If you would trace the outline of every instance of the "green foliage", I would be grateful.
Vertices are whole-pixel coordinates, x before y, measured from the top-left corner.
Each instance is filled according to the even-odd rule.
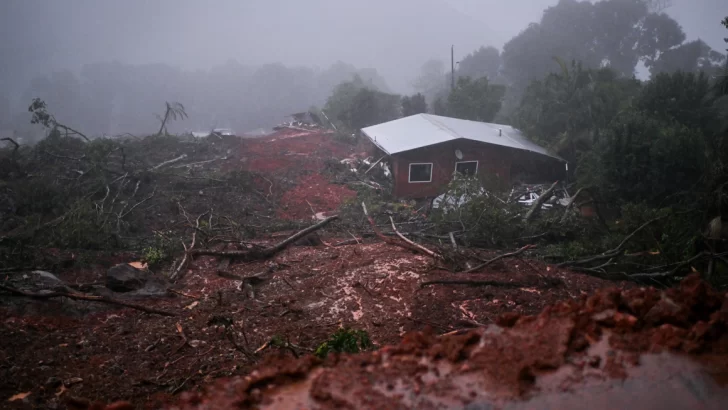
[[[474,80],[469,77],[460,77],[456,85],[447,98],[447,113],[452,117],[475,121],[491,122],[500,109],[505,92],[505,87],[501,85],[491,85],[487,77],[482,77],[478,79]]]
[[[338,121],[340,126],[350,131],[399,118],[401,105],[399,96],[382,92],[366,86],[360,77],[356,76],[354,80],[337,85],[333,93],[326,102],[325,111],[330,119]]]
[[[53,246],[66,249],[85,249],[92,250],[111,249],[119,246],[119,242],[118,237],[114,231],[112,225],[104,223],[104,220],[95,210],[92,203],[80,199],[72,205],[72,210],[64,214],[63,218],[54,229],[50,231],[46,240]]]
[[[430,216],[432,221],[438,226],[441,233],[447,234],[448,232],[466,230],[467,237],[470,242],[494,246],[502,246],[514,239],[524,235],[518,212],[523,210],[513,203],[508,204],[495,193],[483,190],[481,181],[474,177],[458,177],[452,179],[437,209],[433,209]]]
[[[677,193],[690,191],[700,182],[705,170],[705,147],[703,137],[700,132],[689,128],[674,121],[656,119],[639,112],[630,112],[621,116],[612,123],[600,143],[580,161],[578,172],[580,185],[599,186],[606,197],[618,202],[637,202],[644,201],[655,206],[667,197]]]
[[[159,265],[162,262],[168,259],[168,255],[161,249],[156,247],[148,247],[143,250],[143,254],[142,256],[144,260],[151,266]]]
[[[338,330],[330,336],[328,340],[319,345],[314,354],[320,358],[325,358],[330,352],[341,353],[356,353],[373,348],[374,346],[369,337],[368,332],[361,330],[355,330],[343,328]]]
[[[406,96],[402,97],[401,103],[402,107],[402,116],[405,117],[417,114],[423,113],[427,113],[427,104],[424,95],[418,93],[412,96]]]
[[[635,108],[654,118],[671,121],[675,121],[692,129],[700,130],[709,136],[714,130],[714,117],[711,107],[712,101],[706,97],[710,90],[710,80],[704,72],[696,73],[678,71],[672,74],[664,73],[657,74],[649,81],[645,83],[639,95],[635,100]]]
[[[167,238],[157,233],[151,243],[142,250],[142,259],[148,264],[150,268],[154,269],[167,262],[171,261],[175,251],[175,244]],[[206,221],[201,221],[201,226],[206,223]]]
[[[573,60],[569,67],[559,59],[555,59],[561,69],[558,73],[550,73],[542,80],[534,81],[525,92],[521,104],[514,115],[515,125],[537,142],[553,149],[571,162],[575,161],[580,152],[588,151],[603,131],[620,111],[629,107],[631,99],[639,91],[639,82],[633,79],[619,78],[615,72],[609,69],[587,70],[581,64]]]

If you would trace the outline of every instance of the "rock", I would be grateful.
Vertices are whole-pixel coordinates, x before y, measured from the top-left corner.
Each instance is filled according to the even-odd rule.
[[[147,281],[150,273],[147,271],[135,268],[127,264],[119,264],[107,270],[106,281],[106,287],[115,292],[130,292],[143,288]]]
[[[170,283],[162,276],[145,269],[138,269],[127,264],[119,264],[109,269],[107,273],[106,288],[114,292],[124,293],[128,297],[143,296],[165,296]]]
[[[62,281],[53,274],[49,272],[38,270],[32,272],[32,274],[37,275],[42,278],[46,280],[51,282],[62,283]]]
[[[51,377],[45,382],[45,387],[50,389],[54,389],[58,387],[63,383],[61,379],[57,377]]]
[[[63,381],[64,386],[68,388],[76,384],[84,382],[83,381],[83,379],[78,377],[73,377],[75,378],[70,378]]]

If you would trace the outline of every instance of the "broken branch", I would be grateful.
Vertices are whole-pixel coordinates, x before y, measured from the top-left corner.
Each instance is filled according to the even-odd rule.
[[[420,245],[419,245],[403,236],[397,229],[394,222],[392,217],[390,216],[391,225],[394,232],[398,237],[410,245],[416,248],[422,252],[436,259],[442,259],[444,258],[440,255]]]
[[[3,285],[0,285],[0,289],[4,290],[14,295],[32,298],[41,300],[62,297],[66,297],[70,299],[76,300],[91,301],[126,307],[142,311],[146,313],[155,314],[171,317],[177,316],[176,313],[150,308],[140,305],[126,302],[102,296],[97,296],[78,293],[57,292],[45,293],[35,293],[27,292],[11,287]]]
[[[170,280],[175,280],[179,275],[182,270],[188,261],[190,252],[194,247],[196,243],[196,237],[199,227],[200,219],[211,211],[207,211],[197,217],[195,227],[195,231],[193,232],[191,244],[189,248],[187,248],[183,241],[182,245],[185,249],[185,253],[181,262],[180,263],[170,276]],[[181,209],[184,211],[184,208]]]
[[[615,248],[599,255],[575,261],[566,261],[556,265],[559,267],[563,267],[576,265],[580,265],[612,258],[617,256],[621,253],[628,242],[637,234],[654,222],[664,219],[672,214],[669,214],[654,218],[646,222],[635,230],[622,240],[620,244]]]
[[[19,148],[19,144],[11,138],[7,137],[3,137],[5,138],[0,138],[0,141],[7,141],[14,145],[13,154],[14,155]]]
[[[528,250],[536,247],[536,245],[527,245],[513,252],[500,255],[485,262],[479,265],[465,271],[462,273],[470,273],[482,269],[495,262],[501,259],[517,256],[524,252]]]
[[[551,194],[556,187],[559,181],[555,181],[546,191],[541,194],[531,207],[523,219],[524,222],[528,222],[540,209],[544,202],[550,198]]]
[[[211,256],[236,257],[243,258],[247,260],[264,259],[268,258],[285,249],[291,244],[301,238],[324,227],[333,221],[339,218],[337,214],[300,231],[279,243],[270,247],[259,250],[255,249],[243,251],[219,251],[208,249],[199,249],[197,250],[189,249],[187,253],[193,256],[201,256],[206,255]]]
[[[386,243],[397,246],[420,253],[423,253],[437,259],[442,259],[442,256],[425,248],[415,244],[411,241],[405,239],[403,235],[397,231],[392,221],[393,230],[394,228],[395,233],[399,238],[404,239],[405,242],[396,241],[386,236],[380,231],[372,217],[368,213],[365,203],[362,202],[363,211],[369,222],[376,236]]]
[[[178,157],[163,162],[149,169],[149,171],[154,171],[163,167],[179,161],[186,158],[188,156],[185,154],[183,154]]]

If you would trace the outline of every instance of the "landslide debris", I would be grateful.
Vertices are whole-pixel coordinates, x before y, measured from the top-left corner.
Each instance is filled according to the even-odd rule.
[[[728,373],[728,299],[725,293],[715,291],[693,274],[677,287],[666,291],[650,288],[600,290],[591,296],[550,306],[536,316],[504,315],[497,319],[498,326],[439,336],[430,331],[408,333],[400,344],[361,354],[332,356],[324,362],[310,356],[293,361],[289,359],[270,360],[247,376],[219,382],[202,392],[184,392],[179,402],[168,409],[285,408],[329,409],[340,408],[467,408],[471,409],[508,408],[582,408],[586,399],[592,408],[721,408],[728,406],[728,390],[725,385]]]

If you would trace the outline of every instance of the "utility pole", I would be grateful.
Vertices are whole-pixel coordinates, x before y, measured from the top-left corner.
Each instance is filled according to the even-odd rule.
[[[452,45],[451,50],[451,90],[454,90],[455,86],[455,81],[454,62],[454,45]]]

